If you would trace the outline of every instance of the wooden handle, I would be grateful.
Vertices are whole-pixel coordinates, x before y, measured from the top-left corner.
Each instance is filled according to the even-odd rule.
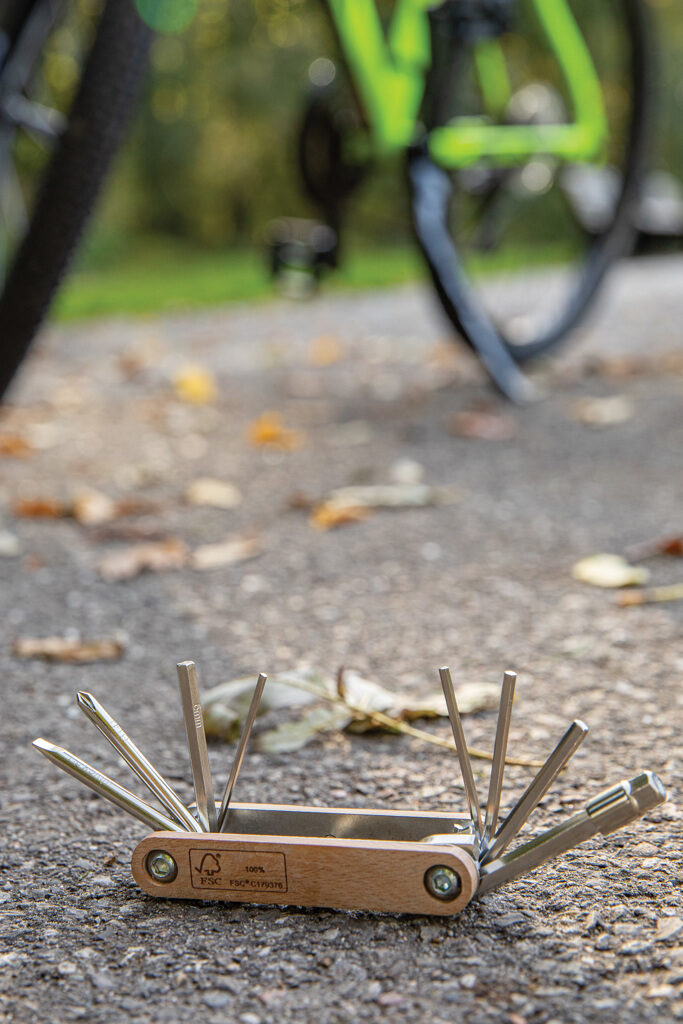
[[[467,853],[451,846],[399,842],[246,835],[157,832],[145,838],[132,853],[132,874],[145,893],[164,898],[208,899],[265,904],[282,904],[386,912],[449,915],[459,912],[471,899],[478,885],[478,867]],[[439,899],[427,889],[427,871],[440,866],[447,869],[440,879],[454,872],[459,878],[459,893],[450,899]],[[165,871],[168,881],[157,880]]]

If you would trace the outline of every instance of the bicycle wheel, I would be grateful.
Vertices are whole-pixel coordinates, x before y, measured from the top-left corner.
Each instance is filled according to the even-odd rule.
[[[500,389],[514,399],[524,400],[529,388],[515,366],[550,349],[565,337],[586,311],[612,261],[629,250],[634,234],[631,215],[645,153],[650,81],[647,21],[642,0],[567,0],[587,44],[600,81],[607,120],[607,152],[593,163],[571,163],[539,154],[524,162],[502,167],[484,159],[456,172],[446,172],[431,159],[424,145],[409,154],[409,175],[414,226],[443,308],[456,329],[477,352]],[[512,93],[501,120],[506,124],[562,123],[571,107],[561,75],[534,20],[530,3],[520,0],[508,11],[513,16],[500,40],[512,83]],[[454,115],[480,114],[481,106],[475,83],[474,46],[459,41],[457,74],[446,88],[443,69],[436,67],[428,85],[427,103],[439,111],[440,124]]]
[[[59,2],[55,0],[16,0],[0,12],[0,398],[8,387],[45,315],[84,228],[113,157],[123,137],[145,68],[151,33],[138,16],[131,0],[108,0],[98,8],[90,2]]]

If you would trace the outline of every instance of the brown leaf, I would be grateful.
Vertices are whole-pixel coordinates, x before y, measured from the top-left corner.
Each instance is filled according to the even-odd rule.
[[[309,521],[316,529],[327,530],[365,520],[372,514],[372,509],[367,507],[349,506],[338,506],[325,501],[314,507]]]
[[[57,499],[45,497],[19,499],[13,503],[12,510],[15,516],[25,518],[59,518],[71,516],[71,506]]]
[[[0,436],[0,457],[5,457],[23,459],[32,455],[35,450],[34,446],[25,438],[19,435],[6,434]]]
[[[160,542],[151,542],[134,545],[107,554],[96,564],[96,569],[103,578],[110,581],[116,581],[132,578],[145,571],[158,572],[179,569],[187,563],[189,555],[186,545],[178,539],[170,538]]]
[[[245,534],[235,536],[222,542],[202,545],[195,549],[192,555],[192,567],[198,570],[207,570],[217,568],[251,559],[261,554],[263,547],[260,538],[253,534]]]
[[[300,431],[285,427],[281,414],[275,411],[266,411],[256,420],[251,423],[248,429],[248,438],[251,444],[258,447],[273,447],[281,451],[292,451],[301,447],[305,442],[305,434]]]
[[[516,420],[508,414],[495,410],[464,410],[453,414],[448,421],[448,430],[450,434],[461,437],[489,441],[505,441],[513,439],[517,435],[518,427]]]
[[[16,638],[11,651],[16,657],[38,658],[54,662],[84,663],[119,659],[123,654],[124,646],[119,638],[107,638],[85,641],[54,636],[40,638],[28,637]]]
[[[626,592],[618,595],[617,604],[623,607],[634,606],[649,603],[663,603],[683,600],[683,583],[667,585]]]
[[[629,559],[636,561],[661,555],[665,555],[679,557],[683,557],[683,535],[673,535],[667,537],[655,539],[631,546],[627,552]]]
[[[619,555],[607,553],[600,553],[580,560],[572,567],[572,575],[576,580],[596,586],[607,588],[618,588],[646,583],[649,578],[649,571],[645,568],[631,565]]]

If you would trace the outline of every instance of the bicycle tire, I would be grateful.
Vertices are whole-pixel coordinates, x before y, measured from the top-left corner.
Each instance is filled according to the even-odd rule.
[[[562,308],[558,310],[553,322],[538,335],[522,344],[514,343],[497,324],[481,300],[477,288],[468,277],[455,239],[450,231],[449,214],[453,191],[452,176],[434,163],[423,146],[414,148],[408,155],[408,173],[413,226],[439,300],[446,314],[458,333],[478,355],[499,389],[514,401],[524,401],[530,394],[529,384],[516,367],[548,351],[561,342],[586,314],[611,264],[632,249],[636,235],[632,213],[636,201],[647,148],[651,105],[651,64],[649,20],[642,0],[620,0],[630,47],[629,57],[633,99],[620,192],[611,224],[594,238],[587,248],[576,286]]]
[[[17,250],[0,297],[0,399],[4,395],[29,349],[47,313],[93,210],[102,185],[125,133],[146,68],[152,32],[141,20],[131,0],[107,0],[92,47],[84,62],[80,82],[69,114],[68,123],[51,156],[38,192],[28,229]]]

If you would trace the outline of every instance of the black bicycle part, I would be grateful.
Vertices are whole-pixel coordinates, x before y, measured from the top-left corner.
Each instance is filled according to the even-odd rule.
[[[358,127],[358,117],[350,102],[341,96],[336,80],[325,86],[311,86],[298,135],[298,157],[300,173],[308,195],[319,208],[326,222],[338,235],[344,205],[363,180],[367,171],[367,164],[350,160],[347,155],[348,140]]]
[[[528,384],[514,365],[542,354],[560,342],[585,314],[612,262],[632,249],[635,236],[632,215],[646,154],[651,92],[650,47],[649,22],[641,0],[617,0],[629,42],[628,60],[632,107],[624,153],[624,166],[610,223],[598,231],[586,232],[586,249],[581,271],[571,293],[551,324],[529,341],[519,344],[497,325],[468,276],[459,249],[457,237],[453,239],[450,215],[457,179],[432,161],[424,144],[409,151],[408,168],[414,228],[442,306],[457,331],[478,354],[498,388],[516,402],[522,400],[529,392]],[[451,52],[446,68],[438,56],[427,86],[425,108],[432,123],[444,123],[444,110],[441,101],[448,76],[458,75],[458,59],[467,48],[467,42],[450,40],[457,52]],[[488,168],[489,183],[484,182],[482,194],[489,190],[488,203],[505,180],[505,173]],[[440,30],[443,53],[443,23],[431,22]]]
[[[88,221],[109,168],[124,136],[145,71],[152,32],[141,20],[131,0],[107,0],[99,22],[95,39],[83,66],[80,80],[65,129],[57,141],[39,186],[29,225],[6,277],[0,301],[0,398],[10,384],[48,310]]]

